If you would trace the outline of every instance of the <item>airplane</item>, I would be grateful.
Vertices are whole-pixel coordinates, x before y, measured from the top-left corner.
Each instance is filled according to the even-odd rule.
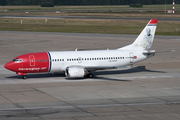
[[[131,65],[138,62],[142,61],[155,55],[155,50],[150,50],[151,47],[154,39],[158,19],[151,19],[145,27],[140,34],[132,44],[113,50],[90,50],[78,51],[77,49],[74,51],[52,51],[32,53],[21,55],[17,57],[16,57],[11,61],[5,64],[4,67],[9,70],[16,72],[16,74],[21,75],[23,79],[27,79],[26,74],[29,73],[51,73],[64,72],[66,77],[71,78],[85,78],[83,77],[93,78],[93,74],[91,73],[92,71],[119,68],[119,67]]]

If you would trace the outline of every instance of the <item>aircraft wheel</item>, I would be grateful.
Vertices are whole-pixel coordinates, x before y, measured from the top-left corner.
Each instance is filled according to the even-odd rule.
[[[95,76],[91,73],[90,73],[86,76],[89,78],[93,78]]]
[[[26,76],[22,76],[23,79],[27,79],[27,77]]]

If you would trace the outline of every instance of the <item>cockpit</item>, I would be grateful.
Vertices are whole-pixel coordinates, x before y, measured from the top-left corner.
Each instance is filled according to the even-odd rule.
[[[11,61],[18,62],[22,62],[24,60],[17,58],[16,58]]]

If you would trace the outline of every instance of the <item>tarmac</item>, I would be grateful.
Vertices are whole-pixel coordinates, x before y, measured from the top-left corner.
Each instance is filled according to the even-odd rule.
[[[20,32],[0,31],[0,111],[0,120],[8,119],[15,120],[66,120],[132,120],[136,119],[141,120],[180,120],[180,55],[180,36],[155,36],[154,42],[152,48],[158,52],[154,57],[133,65],[129,68],[117,69],[92,72],[95,76],[94,78],[74,79],[67,79],[63,73],[58,73],[52,74],[48,73],[32,74],[28,74],[26,80],[21,79],[21,76],[17,75],[13,72],[9,71],[4,68],[4,64],[10,61],[15,57],[22,54],[47,51],[60,51],[80,49],[116,49],[132,43],[136,39],[137,35],[124,35],[102,34],[87,34],[65,33],[35,32]]]

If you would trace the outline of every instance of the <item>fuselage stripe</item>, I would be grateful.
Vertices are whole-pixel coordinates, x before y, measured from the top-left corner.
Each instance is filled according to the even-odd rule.
[[[52,71],[51,70],[51,63],[52,65],[51,60],[51,56],[49,52],[47,52],[49,56],[49,68],[48,72]]]
[[[157,26],[157,24],[148,24],[148,26]]]

